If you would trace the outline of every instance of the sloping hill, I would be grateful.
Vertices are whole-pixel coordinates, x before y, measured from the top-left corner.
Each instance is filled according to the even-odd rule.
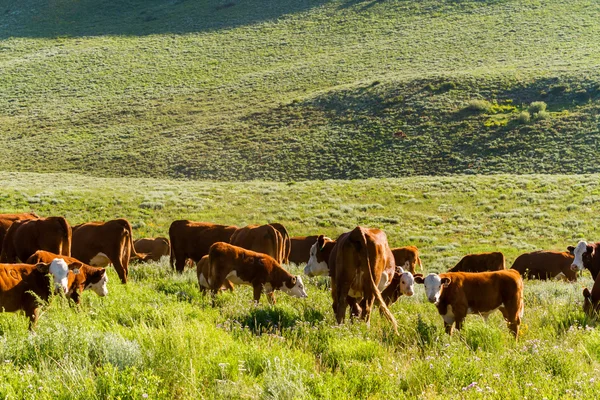
[[[44,2],[33,0],[20,2],[0,1],[0,133],[0,169],[24,171],[73,171],[105,176],[157,176],[211,179],[267,179],[290,180],[328,178],[394,177],[417,174],[482,173],[567,173],[600,171],[597,149],[600,96],[600,5],[593,1],[430,1],[192,1],[92,0]],[[548,109],[528,116],[523,113],[533,101],[545,101]]]

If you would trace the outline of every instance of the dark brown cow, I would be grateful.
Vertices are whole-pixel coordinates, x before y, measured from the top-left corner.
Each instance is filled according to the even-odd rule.
[[[280,257],[281,263],[285,264],[289,264],[289,258],[291,250],[291,243],[289,234],[286,228],[280,223],[268,223],[272,226],[281,234],[283,240],[281,248],[282,253]]]
[[[127,283],[128,267],[129,262],[132,253],[136,254],[133,246],[132,229],[130,223],[125,219],[118,219],[105,222],[91,222],[78,225],[73,228],[73,233],[72,256],[77,259],[85,263],[93,266],[106,267],[108,263],[112,263],[123,284]]]
[[[15,221],[11,226],[6,234],[0,258],[0,262],[7,263],[16,263],[19,259],[22,263],[38,250],[46,250],[58,254],[70,256],[71,252],[72,230],[66,219],[62,217],[50,217],[44,218]]]
[[[308,263],[310,256],[310,250],[313,245],[317,242],[318,236],[315,235],[311,236],[299,236],[290,238],[290,243],[291,249],[289,257],[289,261],[294,263],[298,265],[302,263]]]
[[[208,254],[210,246],[216,242],[229,242],[233,233],[236,231],[237,227],[233,226],[217,225],[212,223],[200,222],[195,222],[187,220],[177,220],[172,223],[169,229],[169,236],[171,244],[170,266],[179,272],[183,272],[188,258],[197,263],[203,256]]]
[[[517,337],[524,308],[523,295],[523,281],[517,270],[502,270],[492,272],[470,273],[460,272],[436,274],[430,274],[425,278],[420,277],[415,279],[417,283],[425,285],[425,291],[429,301],[435,304],[444,321],[445,329],[448,334],[452,334],[454,323],[459,331],[462,327],[463,321],[468,314],[480,314],[486,319],[489,314],[497,309],[501,311],[508,324],[510,331]]]
[[[14,312],[22,309],[30,320],[29,329],[33,328],[39,316],[39,310],[40,306],[38,298],[44,301],[48,301],[52,289],[47,275],[51,273],[52,277],[54,290],[63,294],[67,292],[68,286],[68,276],[69,270],[64,260],[55,260],[50,264],[41,263],[36,265],[22,264],[0,264],[0,310],[6,312]]]
[[[0,214],[0,253],[1,251],[3,242],[6,234],[13,222],[23,220],[36,219],[40,217],[34,213],[15,213],[13,214]]]
[[[199,289],[201,293],[205,293],[205,291],[210,289],[210,285],[208,283],[207,278],[209,275],[209,269],[210,265],[209,262],[208,255],[206,255],[197,263],[196,267]],[[233,284],[228,280],[226,278],[220,290],[227,290],[233,291]]]
[[[249,250],[223,242],[217,242],[210,247],[209,254],[209,270],[207,281],[215,296],[227,279],[235,284],[243,284],[252,286],[254,293],[254,301],[259,302],[263,290],[268,294],[276,290],[281,290],[291,296],[303,298],[307,297],[301,277],[292,275],[282,267],[275,259],[268,255]]]
[[[543,280],[561,278],[573,282],[577,281],[577,273],[570,268],[573,262],[574,257],[567,252],[547,251],[536,251],[522,254],[515,260],[511,268],[518,271],[522,277],[530,279],[538,279]]]
[[[588,243],[584,241],[579,241],[576,247],[568,246],[568,250],[574,257],[571,267],[572,270],[577,270],[581,271],[584,269],[589,269],[593,279],[596,280],[600,272],[600,251],[595,251],[600,247],[600,242],[592,243]]]
[[[266,254],[274,258],[278,263],[282,263],[283,245],[283,238],[279,231],[270,225],[251,225],[237,229],[230,238],[230,244],[246,249]]]
[[[596,279],[593,286],[591,291],[586,287],[583,291],[584,301],[583,305],[583,309],[586,314],[592,318],[597,317],[600,312],[600,279]]]
[[[401,266],[404,270],[409,272],[414,275],[416,270],[414,269],[417,264],[422,272],[423,269],[421,260],[419,256],[419,249],[415,246],[404,246],[406,247],[394,248],[392,249],[392,253],[394,257],[396,266]]]
[[[158,237],[156,238],[144,238],[135,240],[133,244],[136,253],[141,254],[145,254],[148,255],[140,260],[147,262],[151,260],[154,261],[159,261],[162,256],[170,256],[170,244],[168,239],[163,237]]]
[[[480,272],[504,270],[505,268],[505,260],[504,255],[500,252],[491,252],[489,253],[470,254],[465,256],[452,268],[447,272]]]
[[[30,257],[26,262],[27,264],[50,263],[55,259],[63,259],[67,264],[69,269],[68,282],[68,289],[67,296],[74,300],[76,304],[80,304],[80,298],[81,294],[84,290],[91,289],[97,294],[102,297],[106,296],[108,293],[107,285],[108,279],[105,268],[94,267],[83,263],[77,259],[45,251],[39,250]]]

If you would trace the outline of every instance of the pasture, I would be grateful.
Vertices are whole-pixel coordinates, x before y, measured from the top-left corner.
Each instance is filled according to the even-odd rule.
[[[412,298],[402,298],[390,308],[400,324],[398,337],[375,310],[370,328],[359,322],[335,326],[327,278],[305,278],[309,298],[301,300],[277,293],[278,304],[269,307],[264,297],[258,307],[251,304],[251,289],[244,287],[219,295],[215,309],[199,294],[194,270],[175,276],[164,257],[160,262],[130,267],[130,283],[121,286],[113,269],[109,269],[109,295],[103,299],[86,291],[80,307],[70,307],[63,298],[54,298],[41,317],[35,333],[30,335],[23,315],[0,314],[0,396],[7,398],[291,398],[594,398],[600,390],[600,331],[581,311],[582,286],[592,284],[588,273],[575,284],[556,282],[525,282],[525,312],[520,339],[516,344],[498,312],[485,324],[480,317],[468,316],[463,333],[448,337],[435,307],[425,301],[422,286]],[[446,270],[468,252],[499,250],[506,254],[508,266],[522,252],[537,249],[562,249],[582,238],[597,240],[599,233],[596,206],[600,199],[599,175],[418,177],[399,179],[281,183],[254,182],[224,183],[144,179],[110,179],[64,174],[1,173],[0,209],[6,212],[31,210],[43,215],[64,214],[71,223],[125,217],[134,225],[134,238],[166,233],[171,220],[185,218],[240,225],[276,221],[283,223],[293,235],[322,233],[334,236],[359,224],[385,229],[391,245],[415,244],[420,248],[426,272]],[[298,266],[289,268],[299,274]]]

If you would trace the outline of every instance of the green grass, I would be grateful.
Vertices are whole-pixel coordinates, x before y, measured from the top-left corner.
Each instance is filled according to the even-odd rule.
[[[599,59],[600,7],[590,0],[540,2],[536,0],[393,1],[317,0],[188,1],[129,0],[116,3],[108,0],[53,1],[0,1],[0,109],[0,170],[84,172],[98,176],[179,177],[230,180],[262,179],[273,180],[338,179],[467,173],[559,173],[598,172],[599,158],[592,143],[597,142],[600,83],[597,67]],[[547,103],[547,113],[524,124],[518,115],[536,100]],[[474,98],[510,108],[472,113],[465,109]]]
[[[600,389],[600,330],[582,312],[582,286],[592,284],[588,273],[576,285],[559,282],[525,282],[525,311],[519,343],[515,343],[498,312],[485,324],[481,318],[469,315],[462,334],[448,337],[435,307],[426,302],[421,286],[412,298],[403,298],[391,308],[400,325],[398,337],[376,310],[369,329],[362,323],[335,324],[326,277],[305,278],[309,299],[299,300],[278,293],[275,307],[262,300],[258,306],[251,305],[251,289],[245,286],[219,296],[215,308],[199,293],[193,270],[175,276],[164,257],[159,263],[132,266],[128,285],[121,285],[110,267],[109,295],[103,299],[86,292],[80,307],[70,307],[62,298],[54,298],[41,317],[35,334],[28,333],[26,317],[16,314],[0,314],[0,396],[10,398],[143,398],[271,398],[275,399],[309,398],[594,398]],[[280,220],[293,235],[324,233],[332,236],[358,225],[383,227],[392,245],[415,244],[420,248],[426,272],[446,270],[466,252],[502,250],[509,264],[522,252],[537,249],[563,249],[581,238],[596,239],[600,233],[593,211],[600,200],[600,175],[415,177],[401,179],[305,182],[292,184],[259,182],[226,183],[133,179],[106,179],[63,174],[0,173],[2,211],[35,211],[43,215],[63,214],[73,223],[126,216],[135,226],[134,237],[166,234],[170,221],[181,217],[234,224]],[[141,206],[150,202],[161,207]],[[290,266],[298,274],[302,267]]]

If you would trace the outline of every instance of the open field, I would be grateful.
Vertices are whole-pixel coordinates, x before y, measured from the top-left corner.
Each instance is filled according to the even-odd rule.
[[[525,314],[519,343],[515,343],[497,312],[486,325],[480,317],[468,316],[463,333],[448,338],[434,306],[426,302],[421,286],[412,298],[403,298],[391,308],[399,323],[400,336],[395,337],[389,325],[375,312],[370,330],[362,322],[335,327],[326,278],[305,278],[309,299],[293,299],[279,293],[277,306],[269,306],[263,298],[259,306],[251,306],[251,292],[247,287],[219,296],[216,309],[199,294],[193,270],[174,276],[165,259],[158,263],[133,266],[127,286],[117,283],[116,273],[110,268],[109,294],[105,299],[86,292],[80,308],[69,307],[63,299],[55,298],[40,319],[35,335],[28,334],[26,318],[12,314],[0,314],[0,396],[11,398],[151,398],[449,398],[595,398],[600,390],[600,330],[581,313],[582,286],[592,284],[588,273],[576,284],[525,282]],[[520,252],[543,248],[561,249],[581,238],[598,239],[600,232],[594,211],[600,198],[600,176],[463,176],[351,181],[306,182],[291,184],[258,182],[220,183],[135,179],[104,179],[70,175],[0,173],[2,211],[35,211],[43,215],[64,214],[72,224],[90,220],[126,217],[136,226],[134,237],[165,234],[171,221],[181,217],[240,225],[278,220],[295,235],[323,232],[333,236],[358,224],[385,228],[392,245],[415,244],[420,247],[426,273],[451,267],[465,252],[501,249],[506,254],[509,265]]]
[[[139,176],[233,180],[261,179],[274,180],[336,179],[465,173],[598,173],[598,115],[600,104],[600,5],[594,0],[460,0],[385,1],[377,0],[262,0],[240,1],[141,0],[19,1],[0,0],[0,139],[0,170],[89,173],[98,176]],[[532,102],[545,101],[546,111],[527,113]]]

